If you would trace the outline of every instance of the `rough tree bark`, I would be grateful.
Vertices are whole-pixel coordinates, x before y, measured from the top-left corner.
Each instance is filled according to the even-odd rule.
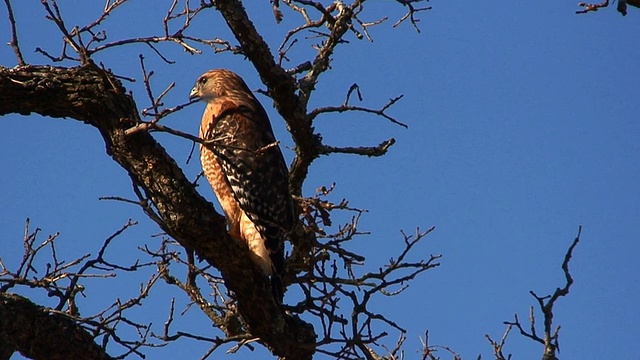
[[[103,348],[93,342],[93,337],[81,328],[72,320],[63,314],[51,314],[49,310],[35,304],[23,297],[14,294],[0,293],[0,360],[8,360],[14,351],[18,351],[27,356],[34,359],[63,360],[69,359],[86,360],[105,360],[112,359]]]

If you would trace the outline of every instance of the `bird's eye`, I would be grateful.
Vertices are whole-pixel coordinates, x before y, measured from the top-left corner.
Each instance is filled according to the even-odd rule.
[[[205,77],[203,77],[198,80],[199,84],[203,85],[204,84],[207,82],[207,78]]]

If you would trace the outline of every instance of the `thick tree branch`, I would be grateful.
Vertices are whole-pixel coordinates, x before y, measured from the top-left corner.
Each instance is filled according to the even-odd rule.
[[[148,132],[138,132],[126,136],[125,131],[140,122],[135,103],[115,77],[93,65],[69,68],[27,66],[11,69],[0,67],[0,115],[15,113],[27,115],[34,112],[51,117],[67,117],[82,121],[97,128],[105,141],[107,153],[126,170],[134,181],[141,187],[163,220],[163,229],[181,244],[220,270],[226,285],[236,296],[240,312],[247,323],[251,334],[259,338],[277,355],[287,359],[309,359],[314,352],[315,336],[312,326],[288,315],[273,301],[268,281],[251,261],[247,250],[228,240],[224,218],[215,212],[212,204],[200,196],[173,159],[166,152]]]
[[[0,341],[3,353],[6,346],[13,346],[13,351],[18,351],[23,355],[32,359],[55,360],[75,359],[84,360],[113,359],[103,349],[93,341],[93,336],[88,333],[67,316],[58,312],[52,312],[31,302],[27,299],[16,294],[0,293]]]

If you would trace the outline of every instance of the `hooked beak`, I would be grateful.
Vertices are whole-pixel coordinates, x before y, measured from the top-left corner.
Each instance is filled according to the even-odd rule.
[[[200,100],[201,98],[198,90],[197,87],[193,87],[191,91],[190,92],[189,96],[189,100]]]

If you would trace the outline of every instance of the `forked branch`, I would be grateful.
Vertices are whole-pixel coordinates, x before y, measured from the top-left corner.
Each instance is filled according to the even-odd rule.
[[[574,282],[569,270],[569,264],[573,254],[573,251],[579,242],[582,229],[580,226],[576,237],[567,251],[562,264],[562,268],[565,278],[565,285],[561,288],[557,288],[552,295],[540,296],[530,290],[531,295],[535,298],[543,315],[544,324],[543,329],[543,334],[539,335],[536,330],[535,316],[533,307],[530,308],[530,314],[529,318],[530,326],[529,330],[524,329],[517,315],[514,316],[514,321],[508,322],[504,322],[505,325],[516,327],[522,335],[544,345],[543,360],[557,360],[556,352],[559,352],[559,337],[560,325],[553,329],[553,308],[558,299],[569,294],[570,287]]]

